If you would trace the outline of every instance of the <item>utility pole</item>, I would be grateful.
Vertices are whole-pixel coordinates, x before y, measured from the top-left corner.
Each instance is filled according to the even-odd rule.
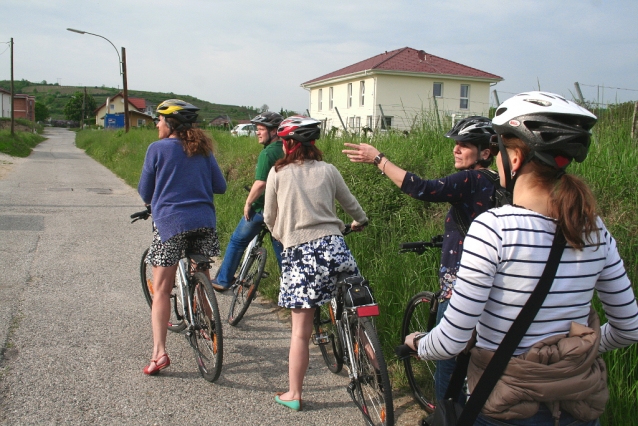
[[[128,132],[130,128],[129,110],[128,97],[127,82],[126,59],[126,55],[125,48],[123,47],[121,48],[122,56],[122,63],[123,85],[123,91],[125,122],[125,132]]]
[[[14,127],[15,129],[14,108],[14,95],[15,97],[14,88],[14,82],[13,59],[13,38],[11,38],[10,43],[10,51],[11,73],[11,115],[11,136],[14,136],[15,132]]]
[[[585,103],[584,98],[580,88],[580,86],[578,82],[575,82],[574,85],[579,99],[582,107],[583,105],[584,107]]]
[[[82,102],[82,110],[80,124],[80,129],[83,129],[84,127],[85,108],[86,94],[86,87],[84,87],[84,92]]]

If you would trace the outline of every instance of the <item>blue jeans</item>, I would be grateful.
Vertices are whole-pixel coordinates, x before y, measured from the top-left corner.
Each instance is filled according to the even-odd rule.
[[[456,361],[454,357],[450,359],[436,361],[436,369],[434,377],[435,379],[435,395],[437,400],[443,400],[452,375],[456,367]],[[447,299],[438,305],[436,324],[438,325],[444,315],[445,310],[448,308],[449,303],[449,299]],[[462,391],[461,391],[457,400],[459,402],[464,406],[465,404],[465,396]]]
[[[263,222],[264,222],[262,213],[258,213],[251,211],[251,217],[249,221],[242,217],[231,237],[216,279],[219,284],[227,287],[233,282],[235,273],[240,263],[244,252],[254,237],[261,231]],[[272,245],[281,271],[281,254],[283,250],[283,244],[271,237]]]
[[[528,418],[523,419],[503,420],[497,420],[480,414],[473,424],[476,426],[542,426],[546,425],[550,426],[554,426],[554,420],[548,408],[542,403],[538,412],[534,415]],[[590,422],[583,422],[576,419],[567,412],[561,412],[560,420],[559,422],[560,426],[600,426],[600,423],[598,419]]]

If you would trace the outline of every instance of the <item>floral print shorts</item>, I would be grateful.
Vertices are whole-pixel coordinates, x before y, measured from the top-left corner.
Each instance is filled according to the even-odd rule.
[[[338,235],[331,235],[285,249],[282,254],[282,272],[278,305],[285,308],[313,308],[318,307],[330,301],[335,290],[338,273],[344,272],[359,273],[357,265],[342,236]]]
[[[154,266],[167,267],[177,264],[181,258],[183,250],[187,248],[190,250],[211,257],[220,255],[220,245],[215,228],[200,228],[175,235],[166,241],[162,243],[158,230],[153,223],[153,239],[145,262]],[[200,233],[204,235],[198,238],[189,244],[187,236],[193,233]]]

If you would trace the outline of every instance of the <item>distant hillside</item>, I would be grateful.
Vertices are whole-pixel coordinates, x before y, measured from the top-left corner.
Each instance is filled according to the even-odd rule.
[[[240,120],[245,120],[258,114],[258,110],[254,107],[216,104],[205,101],[192,96],[168,93],[151,92],[128,90],[129,97],[142,98],[151,104],[157,105],[166,99],[177,98],[190,102],[201,108],[200,119],[208,121],[220,115],[229,115],[233,121]],[[49,108],[52,119],[64,119],[64,107],[69,100],[70,96],[77,91],[83,91],[85,87],[69,86],[61,86],[57,84],[47,84],[45,80],[41,83],[34,83],[26,80],[14,81],[15,93],[34,95],[37,101],[43,103]],[[98,106],[106,102],[107,97],[113,96],[118,93],[119,89],[102,86],[103,87],[86,87],[87,93],[93,96]],[[10,91],[10,80],[0,80],[0,87]]]

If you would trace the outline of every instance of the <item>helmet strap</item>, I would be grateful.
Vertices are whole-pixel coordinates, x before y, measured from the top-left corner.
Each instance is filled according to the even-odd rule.
[[[293,141],[293,139],[290,139],[284,142],[284,150],[286,155],[289,155],[293,153],[299,149],[300,148],[302,144],[299,142],[298,141],[294,147],[289,149],[288,147],[288,143],[291,141]]]
[[[501,155],[503,170],[505,178],[506,184],[506,190],[513,194],[514,187],[517,176],[511,172],[510,161],[509,156],[506,149],[504,145],[500,134],[498,134],[499,151]]]

